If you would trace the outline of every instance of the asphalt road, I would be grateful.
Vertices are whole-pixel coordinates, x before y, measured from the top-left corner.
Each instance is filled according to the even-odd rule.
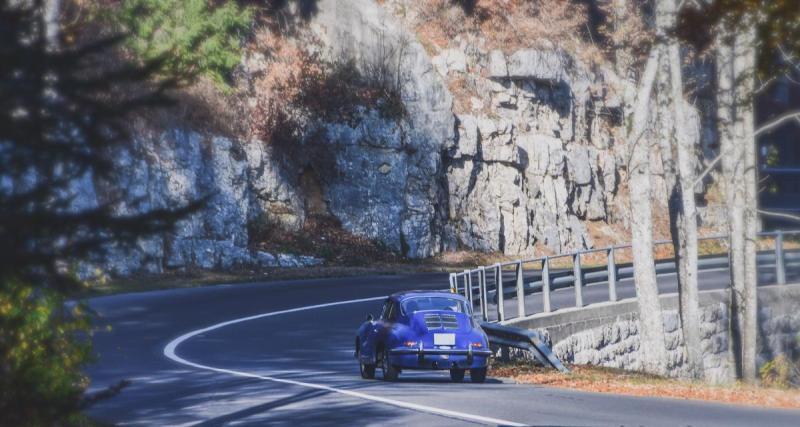
[[[404,372],[397,383],[361,379],[352,354],[355,330],[368,313],[378,314],[380,299],[290,310],[356,299],[377,298],[404,289],[439,289],[447,286],[446,274],[325,279],[219,286],[112,296],[93,299],[90,304],[102,317],[99,327],[110,326],[111,331],[100,331],[93,337],[99,361],[88,370],[94,392],[125,378],[133,382],[118,395],[95,405],[89,412],[100,420],[127,425],[409,425],[604,425],[681,425],[704,426],[798,425],[800,411],[783,411],[669,399],[632,397],[582,392],[532,385],[518,385],[490,377],[485,384],[451,384],[447,372]],[[728,281],[723,271],[700,274],[703,287],[721,287]],[[565,290],[553,293],[554,308],[574,304],[574,294]],[[665,291],[674,285],[674,275],[661,279]],[[620,283],[620,297],[624,296],[631,284]]]

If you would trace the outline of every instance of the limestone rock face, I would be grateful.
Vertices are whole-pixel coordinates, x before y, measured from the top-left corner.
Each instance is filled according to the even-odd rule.
[[[309,120],[300,141],[291,150],[257,140],[236,140],[180,127],[137,132],[135,144],[115,156],[119,172],[112,182],[94,183],[90,177],[77,184],[82,204],[122,194],[121,212],[139,212],[158,207],[177,206],[210,194],[208,206],[179,223],[175,232],[138,241],[130,251],[114,247],[104,264],[118,274],[190,267],[227,268],[248,264],[266,267],[308,265],[320,262],[286,254],[254,253],[248,249],[252,224],[299,230],[310,214],[334,215],[348,232],[373,239],[408,257],[421,258],[459,248],[529,255],[543,246],[557,253],[594,246],[590,231],[627,220],[624,180],[626,144],[617,137],[624,124],[623,109],[633,92],[629,84],[605,67],[590,70],[559,47],[502,52],[462,41],[429,53],[401,21],[375,0],[317,0],[307,22],[323,57],[352,59],[361,68],[392,63],[404,111],[401,115],[386,118],[375,109],[359,106],[357,120],[316,122]],[[264,53],[246,52],[241,68],[243,75],[261,73],[270,65]],[[456,103],[450,92],[454,79],[469,85],[469,94],[460,93]]]
[[[348,55],[358,64],[374,64],[378,61],[398,61],[403,65],[398,77],[405,113],[402,117],[384,118],[376,111],[363,109],[356,123],[309,123],[309,133],[294,151],[257,141],[235,140],[179,128],[156,131],[141,128],[132,147],[115,155],[119,173],[111,182],[98,184],[109,198],[124,192],[121,211],[140,212],[159,207],[178,206],[211,195],[204,209],[180,222],[173,233],[137,242],[134,248],[112,250],[108,258],[97,263],[122,276],[141,271],[155,272],[192,266],[221,269],[250,264],[265,267],[289,267],[320,264],[321,260],[288,254],[252,253],[248,248],[248,225],[267,220],[267,226],[295,230],[302,227],[308,214],[322,213],[336,216],[347,231],[383,242],[389,247],[411,258],[432,256],[441,250],[441,231],[446,220],[441,182],[443,171],[441,151],[455,143],[452,100],[430,57],[412,35],[395,23],[376,2],[363,0],[345,2],[325,0],[319,2],[309,24],[327,54]],[[438,65],[457,72],[467,72],[464,53],[454,50],[445,54]],[[257,52],[244,56],[243,73],[256,73],[264,70],[264,55]],[[90,178],[80,192],[87,201],[96,195]]]
[[[547,50],[523,49],[513,53],[508,60],[507,66],[508,72],[508,77],[514,79],[533,79],[544,82],[556,82],[569,80],[568,73],[572,64],[571,58],[563,52],[555,50]]]
[[[610,122],[600,111],[611,107],[604,104],[605,98],[592,95],[590,85],[600,83],[562,49],[543,50],[523,49],[507,56],[498,50],[471,56],[468,69],[487,69],[488,78],[477,78],[476,87],[483,88],[481,98],[489,100],[490,110],[458,115],[457,145],[447,152],[448,207],[453,237],[444,240],[458,246],[482,250],[500,251],[510,254],[531,253],[535,244],[540,242],[557,252],[590,247],[594,244],[587,236],[586,223],[593,221],[604,221],[611,216],[609,205],[616,198],[618,187],[616,172],[618,161],[612,129],[619,124]]]
[[[224,137],[204,135],[190,130],[176,128],[162,132],[140,131],[132,143],[114,153],[115,171],[111,179],[102,181],[87,178],[76,182],[76,200],[88,203],[112,203],[119,214],[135,214],[163,208],[176,208],[207,197],[207,201],[203,208],[178,222],[172,233],[140,239],[130,247],[111,247],[104,259],[91,262],[109,273],[124,276],[140,272],[156,273],[193,266],[208,269],[227,269],[238,266],[260,265],[265,267],[319,265],[320,259],[286,254],[273,255],[265,252],[252,252],[248,247],[248,223],[277,204],[286,204],[285,219],[289,224],[297,221],[290,208],[299,204],[296,195],[288,190],[279,170],[262,150],[263,144],[256,140],[245,144]],[[84,276],[91,277],[93,269],[83,265]],[[282,256],[295,261],[278,260]],[[297,214],[302,216],[302,209],[297,209]]]
[[[340,220],[344,228],[354,233],[382,241],[400,252],[403,230],[398,225],[408,218],[406,204],[407,184],[414,161],[404,151],[400,125],[390,121],[381,120],[376,114],[364,119],[359,128],[352,128],[345,124],[327,124],[326,129],[327,140],[336,146],[334,150],[336,175],[329,176],[324,190],[330,213]],[[410,240],[415,241],[420,237],[411,236]],[[371,138],[366,137],[369,126]]]
[[[435,63],[413,35],[399,25],[377,3],[367,0],[346,1],[324,0],[317,3],[317,11],[312,26],[330,53],[353,57],[358,64],[374,64],[387,61],[403,64],[397,77],[406,114],[402,119],[383,119],[373,112],[367,112],[356,127],[340,123],[324,124],[326,140],[335,145],[336,174],[330,177],[324,190],[331,213],[337,217],[348,231],[381,241],[406,256],[414,258],[431,256],[441,251],[441,232],[445,216],[441,206],[442,149],[453,144],[455,119],[452,113],[452,99],[441,77],[434,69],[434,63],[441,70],[466,71],[465,55],[457,50],[445,52]]]

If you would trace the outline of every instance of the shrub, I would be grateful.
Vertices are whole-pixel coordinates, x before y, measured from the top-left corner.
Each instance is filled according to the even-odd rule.
[[[376,108],[383,118],[397,120],[404,118],[406,112],[401,93],[401,86],[389,73],[376,66],[370,67],[363,65],[359,67],[355,59],[347,58],[329,61],[313,56],[302,65],[299,75],[289,81],[289,85],[298,89],[294,105],[308,116],[331,122],[343,121],[355,125],[365,108]]]
[[[79,304],[68,310],[64,308],[64,300],[59,294],[47,289],[36,289],[25,283],[11,279],[0,283],[0,364],[0,425],[31,426],[48,426],[66,423],[70,425],[80,424],[84,421],[80,413],[85,389],[89,381],[80,371],[90,359],[90,345],[85,338],[89,326],[88,318]]]
[[[191,76],[198,74],[206,75],[224,89],[229,89],[228,80],[229,73],[239,63],[241,55],[240,34],[248,28],[253,16],[252,8],[242,8],[233,0],[223,2],[216,6],[207,0],[123,0],[122,5],[115,15],[115,20],[132,36],[127,39],[128,46],[139,56],[146,61],[163,58],[167,74]]]
[[[797,384],[800,374],[800,369],[792,362],[790,358],[783,354],[779,354],[776,358],[767,362],[761,367],[759,371],[763,386],[782,388],[788,388]]]

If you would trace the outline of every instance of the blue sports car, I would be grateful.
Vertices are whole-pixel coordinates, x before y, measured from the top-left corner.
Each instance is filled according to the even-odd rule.
[[[365,379],[375,378],[376,367],[381,369],[384,380],[391,381],[396,380],[403,369],[430,369],[449,370],[452,381],[461,382],[469,369],[471,381],[480,383],[485,381],[489,358],[492,354],[486,334],[472,317],[472,307],[463,296],[445,292],[431,291],[413,291],[394,294],[386,299],[379,319],[375,320],[372,315],[367,315],[367,319],[358,330],[355,342],[355,355],[359,362],[361,375]]]

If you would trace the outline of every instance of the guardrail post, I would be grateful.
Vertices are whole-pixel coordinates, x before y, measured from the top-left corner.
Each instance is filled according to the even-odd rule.
[[[542,278],[542,286],[543,308],[544,312],[548,313],[551,312],[550,287],[549,262],[549,258],[545,256],[542,261],[542,266],[541,270]]]
[[[473,289],[472,276],[472,272],[468,272],[466,280],[467,286],[467,298],[472,308],[474,306],[473,299]]]
[[[523,264],[521,260],[518,260],[516,267],[516,286],[518,307],[518,317],[525,317],[525,310],[524,287],[523,268]]]
[[[785,262],[783,240],[783,232],[778,229],[775,240],[776,274],[776,283],[782,285],[786,283],[785,270]]]
[[[615,254],[614,247],[610,247],[608,250],[607,259],[608,259],[607,270],[607,274],[609,290],[609,299],[612,303],[617,301],[617,291],[616,287],[617,283],[617,273],[615,261]]]
[[[573,257],[573,271],[575,294],[576,307],[583,307],[582,286],[583,278],[582,274],[581,261],[581,252],[576,252]]]
[[[505,320],[504,309],[503,279],[502,278],[502,268],[500,264],[495,264],[495,275],[497,298],[497,309],[498,321],[501,322]]]
[[[469,280],[470,272],[469,270],[465,270],[463,274],[464,274],[464,296],[469,299],[468,280]]]
[[[488,314],[486,281],[486,272],[485,267],[481,266],[479,269],[479,290],[480,294],[481,316],[483,321],[488,321]]]

